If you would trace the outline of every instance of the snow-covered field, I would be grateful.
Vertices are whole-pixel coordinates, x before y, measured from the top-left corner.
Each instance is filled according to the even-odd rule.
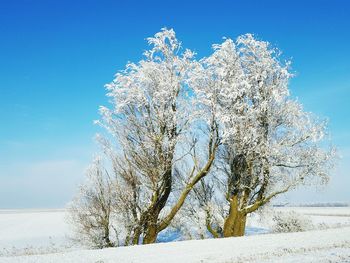
[[[70,239],[68,238],[71,230],[65,219],[65,210],[55,210],[0,210],[0,256],[29,254],[53,252],[67,250],[71,245]]]
[[[116,262],[120,263],[125,262],[222,262],[230,263],[237,262],[350,262],[350,207],[331,207],[327,208],[299,207],[293,208],[281,207],[276,210],[287,211],[293,210],[303,214],[310,218],[318,230],[295,233],[273,234],[265,234],[268,230],[263,223],[255,219],[250,220],[247,231],[250,236],[213,240],[199,240],[165,243],[142,246],[126,247],[98,250],[85,250],[72,246],[68,237],[71,230],[65,219],[65,210],[59,210],[17,210],[0,210],[0,262]]]

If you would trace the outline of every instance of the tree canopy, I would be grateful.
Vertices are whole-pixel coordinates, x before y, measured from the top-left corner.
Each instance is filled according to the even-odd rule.
[[[267,203],[274,197],[302,184],[327,183],[335,154],[334,149],[325,146],[326,122],[305,111],[300,103],[289,94],[289,81],[292,76],[289,61],[282,61],[279,50],[271,47],[268,42],[257,40],[250,34],[240,36],[235,40],[225,39],[222,44],[213,45],[213,52],[210,56],[197,60],[193,51],[183,49],[172,28],[163,30],[147,40],[152,48],[144,53],[144,58],[137,63],[128,63],[125,69],[117,73],[113,81],[105,86],[111,105],[99,108],[102,118],[98,123],[108,131],[109,135],[99,136],[103,151],[111,166],[108,183],[113,191],[107,194],[109,199],[113,199],[108,215],[117,214],[109,222],[124,245],[156,242],[159,233],[170,226],[179,212],[186,218],[198,213],[203,215],[197,223],[205,225],[208,232],[215,237],[244,235],[246,216]],[[117,243],[105,237],[97,240],[107,240],[110,245]]]

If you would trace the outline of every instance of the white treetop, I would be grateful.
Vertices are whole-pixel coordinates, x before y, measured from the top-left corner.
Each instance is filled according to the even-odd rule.
[[[192,51],[183,49],[173,30],[164,29],[148,40],[151,49],[144,52],[144,59],[136,63],[128,63],[125,69],[117,73],[113,81],[106,86],[112,107],[100,107],[102,119],[99,123],[112,135],[112,139],[99,139],[111,162],[114,175],[115,203],[119,225],[124,225],[125,244],[138,244],[141,239],[146,243],[154,243],[159,232],[168,227],[193,189],[198,201],[189,202],[192,217],[196,212],[205,215],[205,226],[214,237],[243,235],[247,213],[253,212],[276,196],[302,184],[327,182],[335,151],[327,148],[323,142],[326,134],[326,122],[303,110],[302,105],[289,93],[290,61],[282,62],[279,50],[271,48],[268,42],[256,40],[251,34],[242,35],[235,40],[225,39],[222,44],[214,45],[212,55],[197,61]]]
[[[281,63],[280,52],[276,49],[272,49],[268,42],[256,40],[250,33],[239,37],[236,41],[227,38],[222,44],[213,46],[214,51],[212,55],[201,60],[191,75],[190,83],[199,94],[198,98],[205,108],[213,108],[215,113],[214,117],[222,137],[222,145],[220,149],[220,155],[215,159],[218,169],[212,179],[220,181],[224,186],[221,190],[225,191],[225,198],[230,203],[225,222],[229,222],[231,217],[232,222],[227,224],[226,229],[231,228],[225,235],[239,235],[244,234],[244,229],[239,233],[232,234],[234,228],[240,228],[238,221],[244,226],[246,214],[254,211],[269,201],[275,196],[285,192],[301,184],[327,182],[335,151],[321,146],[326,130],[326,122],[318,119],[310,113],[304,111],[301,104],[295,99],[290,96],[288,85],[292,75],[289,70],[290,62]],[[224,203],[212,205],[213,198],[203,205],[208,217],[210,211],[219,206],[224,207]],[[207,191],[213,185],[209,183],[198,196],[203,203],[203,192]],[[212,232],[209,225],[208,230]]]

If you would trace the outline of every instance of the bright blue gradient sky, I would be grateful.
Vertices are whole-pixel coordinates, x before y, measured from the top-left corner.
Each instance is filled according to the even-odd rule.
[[[145,38],[151,36],[163,27],[174,28],[185,47],[195,50],[200,58],[211,52],[211,44],[221,42],[224,36],[234,38],[243,33],[254,33],[258,38],[269,41],[283,51],[285,57],[293,59],[293,71],[297,74],[291,85],[291,92],[304,104],[306,109],[330,120],[330,129],[334,143],[343,156],[328,188],[315,190],[303,190],[287,195],[284,199],[291,202],[332,201],[350,201],[350,1],[231,1],[227,0],[205,1],[80,1],[0,0],[0,208],[28,208],[63,207],[71,198],[78,183],[82,180],[84,171],[97,148],[93,139],[95,132],[101,132],[100,128],[93,125],[93,120],[99,118],[97,111],[99,105],[106,105],[104,84],[110,82],[117,70],[123,69],[127,61],[138,61],[147,47]]]

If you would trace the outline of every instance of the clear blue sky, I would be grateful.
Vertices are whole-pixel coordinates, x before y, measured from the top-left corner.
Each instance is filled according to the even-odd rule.
[[[243,33],[253,33],[261,39],[269,41],[283,51],[286,58],[292,58],[294,71],[297,75],[291,84],[292,94],[298,97],[307,110],[330,119],[330,128],[334,142],[343,157],[329,187],[317,193],[313,190],[293,193],[286,198],[292,201],[350,201],[350,77],[350,3],[346,1],[232,1],[226,0],[204,1],[80,1],[0,0],[0,208],[62,207],[72,196],[78,183],[82,180],[84,170],[97,148],[93,140],[94,134],[101,130],[93,124],[93,120],[98,118],[98,106],[107,104],[103,85],[111,81],[114,73],[123,68],[126,62],[139,60],[146,45],[145,38],[151,36],[163,27],[174,28],[185,47],[195,50],[199,57],[209,55],[211,44],[220,42],[224,36],[234,38]]]

